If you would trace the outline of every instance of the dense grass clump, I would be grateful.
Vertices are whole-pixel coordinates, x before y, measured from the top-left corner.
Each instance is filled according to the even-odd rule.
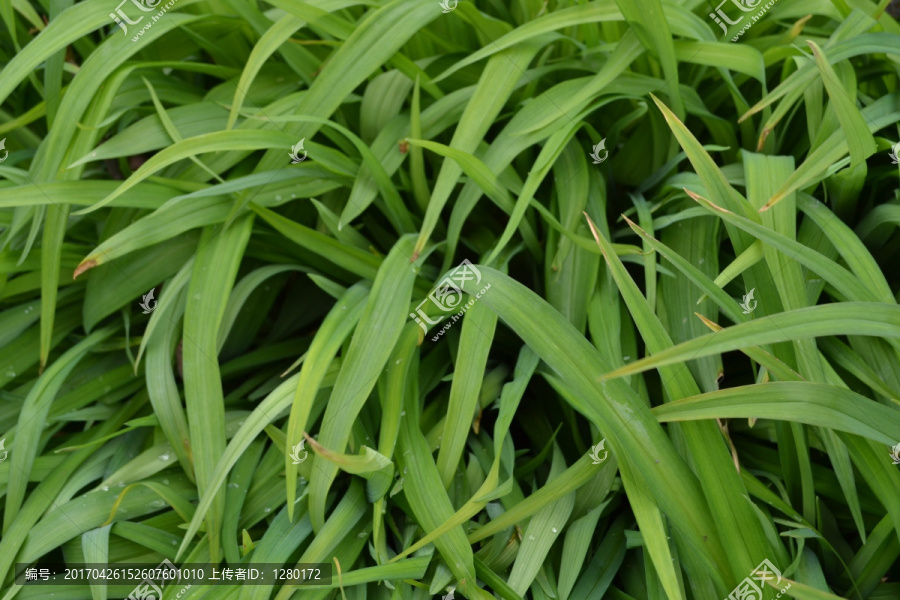
[[[149,598],[152,583],[165,600],[421,600],[436,598],[543,600],[900,599],[900,195],[900,28],[883,0],[592,0],[346,0],[14,0],[1,5],[0,163],[0,600]],[[88,564],[153,567],[165,561],[232,569],[317,566],[333,575],[328,583],[149,582],[85,579],[51,587],[24,580],[31,569]]]

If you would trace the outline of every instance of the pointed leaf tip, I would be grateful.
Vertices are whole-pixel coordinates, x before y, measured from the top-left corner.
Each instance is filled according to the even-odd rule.
[[[711,201],[699,195],[685,187],[683,189],[688,196],[697,202],[705,205],[711,208],[720,212],[726,213],[733,214],[732,212],[724,208],[717,205]]]
[[[73,273],[73,280],[77,279],[77,277],[86,271],[98,265],[97,261],[94,259],[90,259],[80,263]]]
[[[626,215],[622,214],[623,218],[626,222],[634,231],[640,235],[644,235],[652,237],[636,223],[627,217]]]
[[[776,195],[771,198],[768,202],[761,207],[758,211],[760,213],[766,212],[770,209],[783,198],[783,195]]]
[[[715,332],[721,331],[722,327],[713,321],[709,319],[703,315],[697,312],[694,312],[695,316],[696,316],[711,330]]]
[[[583,211],[583,215],[584,215],[587,221],[592,234],[600,249],[604,257],[608,258],[606,255],[606,251],[604,246],[600,240],[600,235],[595,226],[595,225],[586,211]]]

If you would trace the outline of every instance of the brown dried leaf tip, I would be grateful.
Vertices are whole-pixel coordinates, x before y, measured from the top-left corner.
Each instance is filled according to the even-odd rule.
[[[98,264],[95,259],[92,259],[81,262],[78,266],[73,273],[73,280],[86,271],[94,267]]]

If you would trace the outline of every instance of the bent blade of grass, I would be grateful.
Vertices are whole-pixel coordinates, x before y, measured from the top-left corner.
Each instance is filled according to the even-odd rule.
[[[367,502],[373,503],[383,498],[389,491],[393,482],[394,466],[392,461],[372,448],[361,446],[361,454],[357,455],[334,453],[318,444],[307,433],[306,438],[310,443],[310,448],[315,449],[316,455],[335,465],[344,472],[359,476],[367,480],[366,492]]]
[[[345,292],[325,317],[310,346],[298,379],[293,396],[286,434],[286,439],[291,447],[298,443],[306,429],[309,416],[315,398],[325,374],[345,339],[356,326],[367,303],[370,288],[362,284],[356,284]],[[296,493],[297,472],[290,457],[286,452],[285,458],[288,516],[289,520],[293,521],[293,510]]]
[[[881,205],[873,208],[860,222],[855,230],[859,237],[868,243],[873,247],[881,247],[890,235],[893,228],[900,227],[900,206],[894,205]]]
[[[730,44],[707,41],[674,40],[674,57],[680,61],[716,67],[723,67],[729,70],[748,75],[761,82],[765,80],[765,66],[763,54],[756,48],[742,44]]]
[[[846,138],[851,158],[851,166],[855,166],[861,163],[868,157],[875,153],[876,147],[874,139],[861,113],[841,83],[839,77],[830,63],[824,56],[822,51],[814,41],[808,39],[807,43],[811,48],[825,87]]]
[[[378,436],[378,451],[389,458],[393,458],[396,447],[403,410],[405,395],[410,394],[418,397],[418,348],[420,328],[415,322],[411,321],[406,324],[393,353],[389,359],[386,372],[378,379],[378,394],[381,404],[381,419]],[[376,562],[382,564],[386,562],[389,555],[384,527],[384,518],[382,510],[385,506],[385,498],[379,498],[373,505],[373,519],[372,542],[374,549]]]
[[[114,495],[101,492],[93,492],[59,504],[58,509],[51,511],[33,527],[19,557],[22,562],[31,562],[80,535],[84,530],[101,526],[108,520],[111,507],[116,503]],[[158,499],[157,494],[145,486],[139,485],[121,501],[122,511],[140,517],[159,510],[150,503]],[[170,486],[187,497],[186,503],[193,499],[193,486],[188,485],[183,477],[171,477]]]
[[[764,418],[810,424],[846,432],[890,445],[900,429],[900,416],[896,411],[846,389],[830,385],[807,382],[771,382],[769,383],[736,387],[682,399],[654,408],[653,412],[661,422],[721,418]]]
[[[818,345],[831,364],[848,372],[886,399],[900,403],[900,391],[892,388],[870,364],[843,342],[834,338],[823,338],[818,341]]]
[[[318,438],[320,444],[341,453],[349,440],[352,425],[374,386],[398,339],[408,316],[407,310],[412,294],[414,281],[418,270],[410,257],[414,240],[405,235],[394,246],[380,267],[373,283],[373,287],[327,406]],[[311,521],[316,532],[323,527],[326,495],[337,472],[337,467],[313,457],[314,468],[309,485]]]
[[[136,153],[150,152],[164,148],[171,144],[171,137],[157,114],[151,114],[137,121],[109,138],[80,158],[68,165],[70,169],[85,164],[110,158],[126,157]],[[214,102],[205,101],[169,108],[167,114],[172,124],[184,137],[189,138],[221,130],[227,117],[227,109]],[[162,68],[171,67],[185,68],[185,63],[163,63],[157,65]],[[230,75],[231,69],[227,69],[225,73],[214,73],[226,78]],[[150,67],[154,63],[141,63],[143,69]],[[200,64],[195,62],[194,67]]]
[[[805,338],[841,335],[859,335],[900,339],[900,306],[875,303],[851,302],[842,302],[835,304],[815,306],[780,313],[723,329],[715,333],[695,338],[661,351],[603,375],[601,379],[608,380],[633,374],[703,356],[736,350],[750,346],[756,346]]]
[[[148,90],[158,116],[168,136],[170,137],[172,142],[179,142],[184,139],[160,101],[158,96],[154,88],[146,78],[142,76],[141,78]],[[221,183],[225,183],[223,179],[195,156],[189,156],[188,158],[210,176]]]
[[[497,314],[476,300],[474,305],[466,311],[463,320],[456,363],[450,390],[449,403],[441,441],[441,445],[436,464],[445,488],[449,488],[458,469],[460,460],[463,454],[466,439],[474,418],[490,349],[493,341],[497,318]]]
[[[770,373],[780,380],[787,381],[804,381],[803,377],[789,366],[778,358],[765,350],[755,346],[750,348],[744,348],[739,350],[762,366]],[[723,329],[721,326],[710,320],[698,313],[694,313],[711,331],[716,332]]]
[[[216,465],[225,449],[225,421],[223,387],[217,356],[217,338],[229,296],[253,226],[254,215],[250,214],[241,218],[223,232],[208,228],[204,231],[189,284],[184,324],[183,362],[185,399],[190,435],[190,452],[193,457],[199,495],[209,491]],[[217,494],[207,518],[207,531],[210,542],[210,558],[214,563],[221,559],[220,534],[224,495]]]
[[[377,582],[402,580],[406,579],[419,580],[424,578],[430,560],[430,556],[421,556],[394,563],[362,568],[342,573],[341,580],[344,586],[348,587]],[[329,588],[337,587],[337,577],[335,577]],[[304,589],[309,588],[316,589],[320,586],[310,585],[304,585]]]
[[[186,523],[190,521],[194,513],[194,507],[190,498],[177,492],[167,485],[151,481],[138,481],[123,488],[121,492],[117,495],[108,519],[103,525],[111,523],[115,518],[118,508],[130,490],[140,487],[146,488],[152,491],[174,510],[175,513]],[[156,455],[156,451],[149,460],[157,460]]]
[[[176,284],[186,285],[194,261],[192,257],[183,268],[171,290],[166,287],[167,299],[167,306],[158,306],[154,312],[164,309],[165,318],[160,317],[161,329],[157,335],[147,346],[147,361],[145,369],[146,386],[151,405],[159,421],[162,430],[189,479],[195,482],[194,464],[190,446],[191,435],[176,380],[172,359],[173,349],[185,308],[186,289]]]
[[[10,208],[48,204],[54,201],[77,205],[90,205],[113,192],[120,184],[115,181],[92,181],[57,181],[38,185],[30,184],[26,181],[19,185],[0,189],[0,208]],[[146,209],[156,209],[165,203],[171,196],[172,190],[167,186],[149,182],[143,182],[137,186],[138,194],[128,200],[127,206]],[[123,199],[112,201],[111,206],[121,207],[127,205]]]

